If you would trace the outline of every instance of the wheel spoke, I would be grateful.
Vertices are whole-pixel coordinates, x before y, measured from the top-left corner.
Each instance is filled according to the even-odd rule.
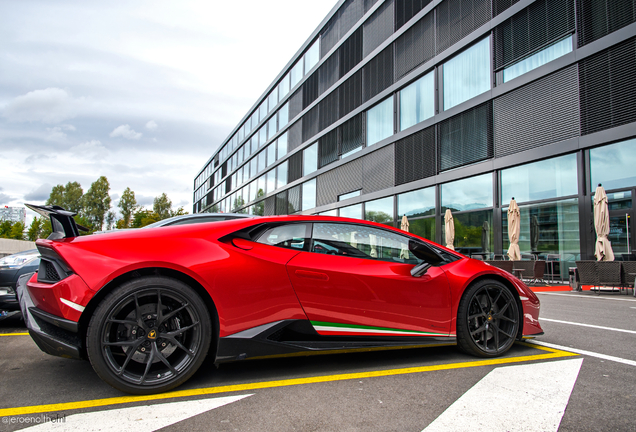
[[[483,332],[485,328],[485,325],[483,325],[481,326],[470,333],[472,335],[470,336],[474,336],[478,333]]]
[[[143,341],[143,339],[136,339],[138,340],[130,341],[120,341],[114,342],[104,341],[103,344],[105,346],[114,346],[127,347],[131,347],[137,344],[141,343],[137,341]]]
[[[126,355],[126,358],[118,373],[117,373],[120,377],[124,372],[126,367],[134,355],[136,351],[139,346],[143,341],[144,340],[140,339],[137,344],[136,346],[131,346]]]
[[[143,318],[142,316],[137,293],[135,293],[134,296],[135,308],[135,312],[137,325],[141,326],[139,327],[144,327]]]
[[[170,336],[161,336],[167,339],[172,343],[182,350],[186,352],[186,353],[189,357],[193,357],[195,353],[187,348],[182,344],[174,337]]]
[[[518,321],[514,318],[511,318],[504,315],[497,317],[500,320],[505,320],[509,322],[515,323]]]
[[[155,354],[153,349],[152,348],[148,356],[148,359],[144,373],[141,378],[140,380],[140,384],[143,384],[150,369],[152,365],[154,360]]]
[[[491,323],[491,327],[493,328],[494,341],[495,345],[494,347],[495,351],[498,351],[499,349],[499,329],[497,325],[493,323]]]
[[[178,375],[178,372],[163,355],[160,350],[157,349],[156,342],[152,344],[152,350],[154,355],[161,360],[162,363],[167,366],[170,370],[175,376]]]
[[[482,312],[477,314],[471,315],[468,318],[469,321],[479,317],[485,318],[486,316],[486,315],[482,310]]]
[[[110,319],[107,320],[107,322],[114,323],[116,324],[133,325],[133,326],[138,325],[137,321],[131,320],[122,320],[110,318]]]
[[[161,290],[157,290],[157,308],[156,315],[157,315],[156,319],[157,323],[161,323],[163,321],[162,312]]]
[[[195,327],[199,325],[199,321],[196,321],[196,322],[190,325],[171,332],[163,333],[158,336],[162,337],[167,338],[182,334],[182,333]]]
[[[162,324],[166,321],[173,317],[176,314],[187,307],[190,304],[186,303],[180,307],[173,311],[172,311],[166,315],[162,315],[162,320],[158,320],[158,326]]]

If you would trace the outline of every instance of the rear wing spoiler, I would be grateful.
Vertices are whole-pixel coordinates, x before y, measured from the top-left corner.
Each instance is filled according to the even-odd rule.
[[[56,205],[48,206],[43,206],[28,204],[25,203],[25,206],[46,218],[50,218],[53,233],[47,238],[52,240],[79,236],[79,230],[89,232],[89,229],[76,223],[73,217],[76,213],[68,211],[61,207]]]

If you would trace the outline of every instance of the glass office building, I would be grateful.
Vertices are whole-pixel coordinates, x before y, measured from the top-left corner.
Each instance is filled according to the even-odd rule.
[[[452,209],[456,226],[455,248],[465,253],[503,254],[508,246],[506,210],[513,196],[521,209],[521,251],[566,262],[593,257],[594,239],[592,203],[596,185],[602,182],[609,195],[611,227],[610,238],[616,255],[629,252],[636,239],[632,220],[636,180],[636,1],[624,0],[341,0],[202,168],[194,182],[194,212],[238,212],[262,215],[301,214],[342,215],[397,226],[404,214],[410,219],[410,231],[441,244],[445,209]]]

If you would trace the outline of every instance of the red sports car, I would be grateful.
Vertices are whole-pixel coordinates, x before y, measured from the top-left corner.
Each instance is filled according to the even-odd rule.
[[[518,338],[543,334],[538,321],[539,299],[519,280],[508,273],[408,233],[376,223],[344,218],[313,216],[274,216],[150,229],[115,232],[108,235],[79,237],[71,212],[44,206],[29,207],[51,217],[54,232],[49,239],[36,241],[42,257],[38,273],[20,282],[19,300],[31,336],[42,350],[53,355],[88,359],[100,377],[114,387],[125,392],[143,394],[166,391],[183,383],[199,368],[208,354],[217,363],[302,352],[454,342],[464,351],[479,357],[502,356]]]

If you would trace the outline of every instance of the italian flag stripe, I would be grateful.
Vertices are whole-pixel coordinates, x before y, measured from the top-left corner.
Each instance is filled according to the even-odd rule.
[[[449,336],[445,333],[427,332],[389,328],[337,323],[315,321],[311,321],[312,325],[319,334],[324,335],[381,335],[404,336]]]

